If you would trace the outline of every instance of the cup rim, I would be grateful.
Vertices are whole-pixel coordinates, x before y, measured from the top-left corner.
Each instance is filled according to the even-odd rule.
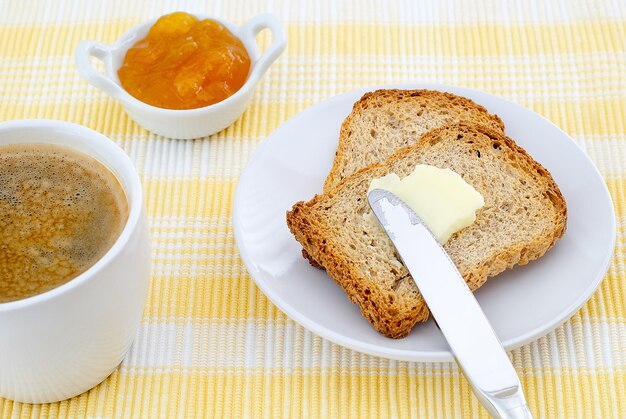
[[[183,115],[201,114],[209,110],[213,110],[228,106],[232,102],[247,94],[249,90],[255,87],[259,78],[254,71],[254,67],[262,56],[258,52],[248,46],[244,40],[245,35],[242,31],[246,24],[238,25],[219,17],[200,13],[195,13],[185,12],[201,20],[208,19],[214,20],[225,26],[231,33],[241,41],[250,59],[250,66],[248,74],[244,83],[240,88],[231,95],[220,101],[203,107],[187,109],[173,109],[163,108],[146,103],[135,97],[128,92],[121,83],[117,74],[118,68],[111,67],[112,74],[106,69],[106,77],[119,86],[124,93],[125,97],[120,99],[124,104],[141,108],[145,111],[162,114],[179,115]],[[137,33],[155,24],[157,20],[165,15],[146,20],[130,28],[126,31],[111,45],[107,46],[112,55],[121,54],[125,55],[132,46],[125,47],[124,44]]]
[[[0,122],[0,132],[12,130],[47,129],[73,134],[88,140],[94,148],[106,150],[115,162],[106,161],[83,150],[78,149],[72,145],[58,144],[95,158],[111,171],[116,177],[122,178],[127,185],[122,184],[122,179],[118,179],[125,194],[129,207],[129,214],[121,233],[105,254],[86,270],[63,284],[42,293],[23,298],[18,300],[0,303],[0,313],[22,309],[48,302],[54,300],[89,281],[94,279],[100,271],[113,262],[121,251],[125,249],[132,234],[137,228],[143,208],[143,191],[138,173],[128,155],[114,142],[104,135],[90,128],[70,122],[48,119],[20,119]],[[21,143],[38,143],[35,141],[26,141]],[[0,147],[5,143],[0,142]]]

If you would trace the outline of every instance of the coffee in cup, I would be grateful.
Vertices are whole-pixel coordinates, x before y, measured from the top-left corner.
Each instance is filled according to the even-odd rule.
[[[48,183],[36,186],[45,176],[33,176],[34,184],[26,177],[21,185],[30,187],[24,195],[32,204],[11,210],[38,221],[30,211],[52,201],[48,191],[58,187],[66,192],[63,199],[56,199],[57,206],[47,205],[51,215],[40,215],[39,221],[47,228],[32,227],[22,220],[23,229],[11,230],[12,240],[5,240],[5,230],[0,229],[0,245],[23,241],[19,232],[39,231],[49,236],[51,225],[63,233],[73,219],[68,212],[83,194],[82,185],[101,185],[88,207],[93,211],[87,228],[58,236],[50,245],[57,259],[69,258],[65,252],[72,249],[90,255],[85,262],[77,263],[78,269],[64,279],[69,281],[36,295],[27,293],[12,297],[21,299],[0,303],[0,397],[28,403],[49,403],[76,396],[103,381],[122,361],[138,331],[148,291],[150,268],[149,228],[140,179],[129,156],[110,139],[91,129],[67,122],[47,120],[17,120],[0,122],[0,156],[5,156],[5,162],[0,162],[0,170],[8,170],[4,167],[12,153],[20,157],[13,158],[14,173],[29,173],[24,169],[36,163],[45,168],[50,166],[41,163],[54,154],[67,164],[56,170],[57,175],[48,177]],[[56,258],[36,247],[27,255],[40,263],[50,263]],[[8,195],[4,179],[0,184],[0,194]],[[14,272],[18,263],[3,261]],[[0,222],[5,220],[6,206],[0,210]],[[51,218],[56,223],[48,224]],[[32,265],[20,263],[22,267]]]
[[[0,303],[18,300],[42,293],[66,283],[91,267],[110,249],[122,232],[128,217],[128,203],[123,189],[115,175],[97,159],[70,148],[52,144],[27,143],[0,146],[0,274]]]

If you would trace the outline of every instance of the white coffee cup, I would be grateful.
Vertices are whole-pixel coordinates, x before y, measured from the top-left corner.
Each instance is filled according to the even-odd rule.
[[[126,194],[129,206],[129,216],[121,235],[107,253],[88,270],[63,285],[44,293],[20,300],[0,304],[0,396],[21,402],[42,403],[58,401],[75,396],[93,387],[105,379],[120,363],[131,345],[141,319],[147,293],[150,275],[149,233],[140,180],[131,160],[113,141],[88,128],[66,122],[46,120],[18,120],[0,123],[0,145],[20,143],[48,143],[69,147],[95,158],[115,174]]]

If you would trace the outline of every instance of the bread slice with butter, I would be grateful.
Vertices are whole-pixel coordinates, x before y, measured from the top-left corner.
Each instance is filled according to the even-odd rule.
[[[406,336],[417,322],[425,321],[429,315],[428,309],[390,240],[373,215],[367,201],[367,191],[372,180],[394,172],[402,178],[410,174],[418,163],[452,170],[460,175],[484,197],[485,205],[477,211],[474,223],[454,234],[444,247],[472,290],[477,289],[490,277],[516,265],[522,265],[542,256],[565,232],[567,213],[565,200],[550,173],[511,140],[500,132],[478,125],[455,124],[429,131],[414,144],[399,150],[383,163],[369,166],[348,177],[332,191],[316,196],[308,202],[298,202],[287,214],[287,223],[291,231],[304,248],[347,293],[351,301],[359,305],[362,313],[378,331],[389,337],[398,338]]]
[[[382,162],[399,149],[413,144],[425,133],[432,129],[455,123],[481,124],[504,133],[504,124],[498,116],[490,114],[484,107],[467,98],[441,91],[425,90],[382,89],[364,94],[354,105],[351,112],[342,124],[336,152],[332,167],[324,183],[323,192],[328,193],[346,177],[371,164]],[[302,254],[313,266],[320,268],[318,261],[303,249]]]
[[[385,89],[367,93],[353,105],[353,110],[344,121],[340,130],[338,145],[333,164],[324,185],[324,192],[328,192],[347,176],[368,165],[383,162],[398,149],[415,143],[421,135],[432,129],[455,123],[467,123],[484,125],[497,131],[504,132],[504,124],[497,115],[492,115],[482,106],[467,98],[444,92],[428,90],[411,90]]]

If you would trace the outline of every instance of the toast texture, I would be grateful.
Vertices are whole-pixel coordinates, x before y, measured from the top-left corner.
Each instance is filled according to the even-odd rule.
[[[486,109],[467,98],[444,92],[428,90],[393,90],[379,90],[367,93],[354,104],[352,111],[342,124],[337,149],[332,167],[324,185],[324,193],[329,192],[346,177],[371,164],[382,162],[399,149],[412,144],[429,130],[454,123],[462,123],[481,124],[504,133],[504,125],[498,116],[490,114]]]
[[[297,202],[287,214],[287,225],[305,251],[343,288],[352,302],[358,304],[364,317],[380,332],[388,337],[399,338],[406,336],[415,324],[427,320],[430,312],[391,242],[371,211],[367,199],[367,191],[371,180],[393,172],[402,177],[409,175],[417,164],[427,164],[456,171],[484,197],[485,204],[477,213],[475,222],[452,236],[444,247],[471,289],[476,290],[489,278],[515,265],[523,265],[544,255],[565,232],[567,217],[566,202],[549,172],[501,132],[479,125],[456,124],[430,130],[414,144],[399,150],[383,163],[369,166],[348,177],[332,191],[318,195],[308,202]]]

